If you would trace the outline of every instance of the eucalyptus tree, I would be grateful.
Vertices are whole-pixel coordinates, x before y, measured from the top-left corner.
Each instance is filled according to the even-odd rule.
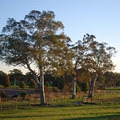
[[[71,58],[71,52],[68,48],[68,43],[70,40],[63,32],[64,27],[62,23],[63,22],[57,21],[55,20],[55,16],[54,12],[50,11],[44,11],[42,12],[34,10],[27,15],[26,15],[24,19],[17,22],[14,18],[10,18],[7,22],[7,25],[3,28],[3,32],[0,36],[0,53],[1,51],[0,58],[6,63],[12,65],[19,65],[23,66],[29,70],[32,74],[33,75],[36,82],[37,82],[40,93],[41,103],[42,105],[46,104],[45,98],[44,85],[44,75],[48,70],[51,71],[57,75],[62,75],[66,70],[70,71],[70,67],[72,67]]]
[[[108,44],[106,43],[102,43],[95,41],[93,41],[90,46],[90,56],[89,58],[92,64],[91,63],[91,68],[88,70],[90,71],[92,76],[90,82],[89,88],[89,92],[88,97],[93,97],[94,95],[94,89],[96,81],[101,77],[99,76],[103,76],[103,74],[107,71],[109,71],[113,69],[114,67],[114,63],[113,65],[112,58],[113,56],[116,52],[114,47],[108,46]]]
[[[86,71],[86,72],[88,75],[89,77],[89,73],[88,70],[91,66],[90,65],[90,60],[88,59],[90,55],[89,53],[90,45],[92,41],[95,37],[94,35],[89,36],[87,33],[86,36],[85,34],[82,40],[78,40],[72,47],[72,49],[74,53],[73,59],[74,65],[74,75],[72,83],[73,83],[73,89],[72,98],[74,99],[76,96],[76,82],[79,78],[79,75],[81,71],[82,70]]]
[[[97,80],[99,75],[102,74],[108,70],[111,70],[114,66],[112,62],[111,58],[115,52],[115,48],[114,47],[110,47],[105,43],[100,43],[94,40],[96,37],[93,35],[85,34],[82,41],[78,41],[73,47],[73,50],[75,54],[74,59],[74,71],[75,73],[73,83],[73,98],[75,98],[76,94],[76,84],[77,76],[79,69],[84,68],[84,70],[89,71],[85,73],[89,73],[90,75],[88,79],[89,83],[89,97],[93,97],[94,93],[94,89],[96,81]]]

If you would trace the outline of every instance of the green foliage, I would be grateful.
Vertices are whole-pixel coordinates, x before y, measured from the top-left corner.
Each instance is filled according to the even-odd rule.
[[[20,94],[20,96],[23,100],[27,100],[26,99],[28,95],[28,94],[24,92]]]
[[[104,85],[106,87],[110,87],[115,86],[113,87],[118,86],[120,86],[120,73],[109,72],[105,72],[104,75],[103,75],[105,80]]]
[[[8,75],[6,74],[5,73],[3,80],[4,80],[3,85],[5,87],[10,87],[10,80]]]
[[[76,85],[76,92],[80,92],[81,90],[80,86],[77,84]]]
[[[23,74],[21,70],[17,69],[14,69],[9,71],[10,72],[9,75],[11,83],[11,85],[15,85],[13,86],[19,85],[19,82],[24,80],[25,81],[26,80],[24,75]]]
[[[2,91],[0,95],[1,95],[1,98],[7,98],[8,96],[8,94],[4,91]]]
[[[19,87],[24,89],[25,87],[26,89],[26,84],[24,82],[20,82],[19,85]]]
[[[34,77],[32,73],[31,72],[27,72],[25,75],[25,77],[28,83],[32,78],[34,81]]]
[[[56,87],[52,87],[52,91],[55,92],[59,92],[60,90]]]
[[[65,80],[66,79],[62,76],[63,77],[54,77],[56,78],[52,81],[53,85],[54,86],[61,90],[64,88]]]
[[[40,93],[44,94],[44,74],[48,71],[49,71],[55,74],[53,75],[60,76],[70,73],[72,69],[72,50],[68,48],[69,42],[71,41],[69,37],[65,35],[63,31],[64,30],[64,26],[61,21],[56,21],[55,19],[55,15],[53,11],[45,11],[41,12],[36,10],[32,10],[29,14],[25,15],[24,19],[19,21],[17,21],[13,18],[9,18],[7,22],[7,25],[3,28],[2,33],[0,36],[0,59],[6,63],[12,65],[21,65],[27,68],[32,74],[37,83],[39,83],[39,75],[41,78],[41,83],[42,81],[41,88],[42,86]],[[44,98],[41,98],[41,104],[44,104]],[[30,65],[35,65],[36,68],[36,71],[34,69],[35,68]],[[40,73],[36,74],[38,72],[36,72],[37,70]],[[45,95],[40,95],[44,97]]]
[[[18,74],[23,75],[22,71],[18,69],[14,69],[9,71],[10,73],[10,75],[17,74],[18,75],[20,75]]]
[[[0,74],[0,80],[1,84],[5,87],[10,87],[10,81],[9,76],[5,73],[1,71]]]
[[[51,74],[45,74],[45,79],[46,83],[45,81],[45,87],[46,85],[50,86],[48,85],[56,87],[61,90],[64,88],[65,80],[64,76],[59,77],[53,76],[54,74],[55,73]]]
[[[50,87],[51,86],[48,80],[47,82],[46,80],[45,85],[46,87]]]
[[[91,89],[91,92],[88,93],[92,94],[87,96],[89,96],[93,95],[94,90],[93,90],[96,84],[95,84],[98,79],[99,74],[102,74],[108,70],[112,70],[114,67],[112,60],[113,53],[114,55],[115,53],[116,52],[114,47],[111,47],[107,45],[108,44],[102,42],[102,43],[99,42],[94,39],[97,38],[93,35],[86,34],[85,36],[84,34],[83,40],[80,40],[73,45],[74,57],[73,57],[75,65],[74,71],[76,74],[77,75],[76,71],[80,69],[78,68],[83,68],[90,72],[91,73],[89,78],[92,78],[92,80],[89,80],[91,85],[92,86],[88,89]],[[99,81],[100,84],[100,79],[101,80],[105,80],[102,78],[100,78]],[[100,87],[102,87],[104,86],[100,85]],[[83,88],[83,91],[86,91],[86,89],[84,90]],[[94,78],[91,77],[94,75]],[[84,75],[83,77],[85,78]],[[103,81],[101,82],[102,83]]]
[[[72,59],[71,61],[72,52],[68,47],[69,41],[70,43],[70,38],[63,33],[64,26],[61,21],[56,21],[55,19],[55,15],[53,11],[45,11],[41,12],[36,10],[32,10],[23,20],[17,21],[13,18],[8,19],[7,25],[3,28],[2,32],[4,33],[0,35],[1,42],[0,40],[1,47],[0,52],[1,52],[0,56],[1,60],[2,60],[8,64],[15,65],[20,65],[27,66],[27,69],[35,75],[35,71],[32,69],[31,64],[34,63],[37,67],[40,72],[41,72],[43,67],[47,67],[47,69],[49,64],[49,71],[53,71],[53,73],[59,76],[62,76],[65,72],[65,70],[67,74],[72,68]],[[55,69],[52,68],[57,68]]]
[[[36,83],[34,79],[30,79],[29,82],[29,87],[32,88],[36,88]]]

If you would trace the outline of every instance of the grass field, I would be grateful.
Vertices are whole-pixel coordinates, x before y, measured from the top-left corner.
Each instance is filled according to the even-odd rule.
[[[99,93],[98,92],[93,100],[93,103],[90,103],[90,100],[88,101],[89,103],[77,104],[77,105],[72,103],[83,100],[82,99],[79,95],[77,99],[73,100],[69,98],[65,98],[62,100],[60,100],[61,98],[56,99],[58,100],[51,101],[51,104],[48,106],[29,106],[28,102],[21,102],[17,103],[17,107],[13,106],[15,107],[11,108],[11,102],[0,103],[0,105],[7,106],[8,108],[9,109],[4,109],[0,111],[0,120],[120,120],[120,93],[118,88],[109,88],[111,89],[107,89],[105,92]]]
[[[87,105],[83,105],[85,106],[80,106],[62,107],[32,107],[28,109],[27,108],[23,109],[17,109],[6,111],[1,111],[0,114],[0,120],[120,120],[120,105]]]

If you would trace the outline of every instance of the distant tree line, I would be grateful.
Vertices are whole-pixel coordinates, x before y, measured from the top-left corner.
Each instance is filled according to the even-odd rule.
[[[0,84],[2,88],[12,88],[10,87],[19,88],[26,88],[27,85],[30,89],[37,89],[36,83],[31,73],[29,72],[28,72],[25,74],[22,73],[21,70],[17,69],[12,69],[14,70],[10,70],[9,74],[5,73],[2,71],[0,71]],[[72,92],[72,84],[73,76],[71,75],[64,76],[60,77],[56,77],[49,73],[50,74],[45,74],[45,87],[51,88],[53,92],[61,91],[68,92]],[[99,76],[96,85],[96,89],[103,89],[103,90],[108,87],[119,87],[120,85],[120,73],[110,72],[106,72],[101,76]],[[89,89],[89,82],[90,76],[88,76],[86,75],[86,71],[82,70],[79,73],[79,78],[77,79],[76,86],[77,92],[87,92]]]
[[[7,88],[11,87],[16,88],[26,88],[27,85],[30,89],[31,88],[35,89],[36,88],[36,84],[34,80],[30,75],[29,73],[25,73],[27,74],[25,75],[20,71],[22,70],[14,69],[12,70],[10,70],[9,74],[4,73],[3,71],[0,71],[0,83],[1,87]]]

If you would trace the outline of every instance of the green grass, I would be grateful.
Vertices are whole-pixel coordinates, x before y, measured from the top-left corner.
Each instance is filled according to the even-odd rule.
[[[109,92],[118,92],[119,94],[120,90],[120,87],[109,87],[111,88],[106,88],[106,91]]]
[[[50,105],[48,106],[29,106],[29,101],[18,102],[12,101],[13,102],[8,101],[6,102],[0,103],[0,107],[3,106],[3,108],[0,112],[0,120],[120,120],[120,94],[116,90],[120,89],[120,88],[110,88],[106,90],[96,94],[93,100],[93,104],[90,103],[91,102],[90,98],[88,101],[89,103],[85,103],[82,105],[77,104],[73,104],[73,103],[84,100],[83,99],[83,96],[85,96],[88,94],[79,94],[78,98],[74,100],[69,98],[71,97],[70,96],[60,95],[59,97],[55,96],[49,98],[49,101]],[[32,101],[30,102],[33,104],[39,104],[39,101],[35,101],[37,103],[34,103],[34,101]],[[54,94],[57,95],[57,94],[58,93]],[[11,105],[14,104],[14,106]],[[17,108],[16,106],[17,104]]]
[[[80,106],[62,107],[32,107],[28,109],[29,108],[21,109],[16,109],[5,111],[1,111],[0,114],[0,120],[120,120],[120,105],[109,105],[111,106],[103,105],[82,105],[84,106]]]

